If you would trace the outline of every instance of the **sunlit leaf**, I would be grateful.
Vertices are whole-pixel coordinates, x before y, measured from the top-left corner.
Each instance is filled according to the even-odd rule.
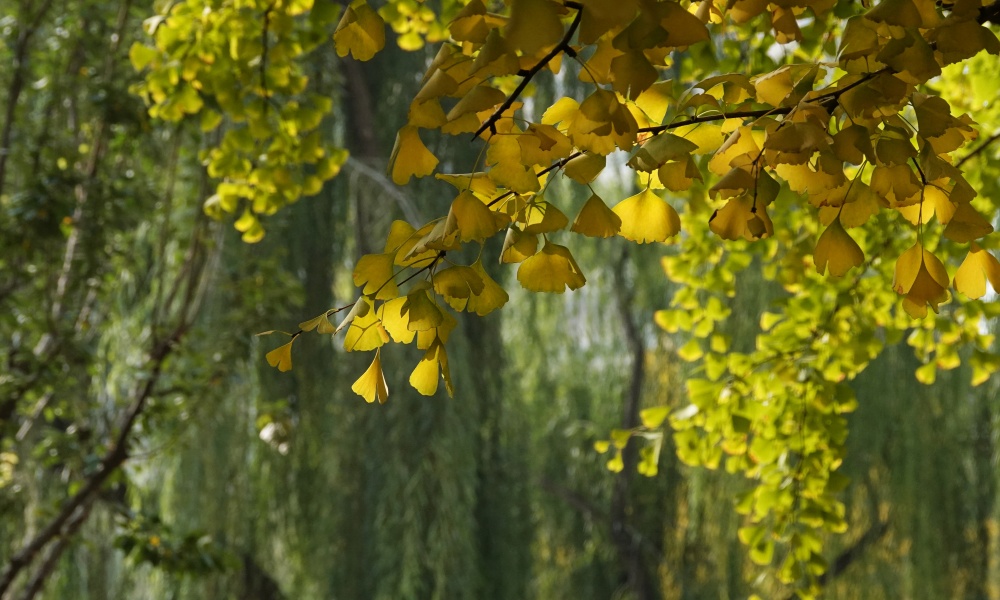
[[[367,5],[366,0],[357,0],[346,9],[334,35],[334,40],[337,54],[342,57],[350,53],[355,60],[368,61],[385,46],[385,24],[381,16]]]
[[[977,299],[985,295],[987,279],[995,292],[1000,290],[1000,261],[990,253],[973,242],[968,254],[957,271],[954,278],[954,285],[956,290],[970,298]]]
[[[547,241],[540,251],[529,257],[522,262],[517,273],[517,278],[523,287],[531,291],[561,293],[567,288],[573,290],[580,288],[585,284],[586,280],[571,253],[567,248]]]
[[[385,403],[388,397],[388,390],[381,364],[380,355],[380,351],[376,351],[375,358],[367,370],[352,386],[352,390],[367,401],[365,402],[372,403],[377,399],[380,404]]]
[[[269,365],[276,368],[282,372],[286,372],[292,369],[291,351],[295,338],[291,341],[267,353],[265,357]]]
[[[390,160],[390,171],[393,181],[399,185],[405,185],[412,176],[423,177],[432,173],[439,161],[426,147],[419,136],[417,128],[409,125],[403,127],[399,130]]]
[[[680,231],[680,219],[675,210],[664,200],[648,189],[620,202],[612,210],[621,220],[621,227],[619,233],[622,237],[638,243],[663,242]]]
[[[860,247],[845,230],[838,219],[832,222],[819,238],[814,253],[814,260],[818,273],[825,274],[829,269],[829,274],[835,277],[842,277],[853,267],[860,267],[864,262],[864,253]]]
[[[571,228],[572,231],[590,237],[606,238],[615,235],[620,231],[622,223],[621,218],[605,204],[599,196],[593,193],[585,203],[576,217]]]

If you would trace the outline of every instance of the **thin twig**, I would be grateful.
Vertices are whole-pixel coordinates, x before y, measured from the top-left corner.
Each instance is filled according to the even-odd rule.
[[[992,144],[998,140],[1000,140],[1000,132],[997,132],[986,140],[955,163],[955,168],[959,168],[966,162],[980,154]]]
[[[496,123],[507,109],[516,101],[535,75],[557,56],[562,52],[573,53],[569,43],[580,24],[583,13],[581,4],[573,1],[567,1],[564,5],[577,10],[577,14],[560,42],[533,67],[522,75],[522,79],[513,92],[504,102],[480,127],[473,135],[473,139],[477,138],[488,129],[494,134],[496,133]]]

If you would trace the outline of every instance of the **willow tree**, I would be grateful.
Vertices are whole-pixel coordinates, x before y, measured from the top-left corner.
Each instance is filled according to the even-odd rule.
[[[1000,47],[988,24],[1000,14],[1000,6],[969,1],[886,0],[869,7],[834,1],[513,0],[505,4],[442,2],[437,10],[413,0],[394,0],[375,7],[361,0],[342,9],[332,2],[187,0],[168,4],[147,22],[149,43],[133,45],[129,57],[147,76],[135,90],[148,100],[151,116],[168,121],[194,119],[218,141],[202,153],[210,175],[219,181],[204,209],[214,216],[239,215],[234,224],[248,243],[262,239],[265,217],[304,196],[315,194],[338,172],[347,155],[321,134],[333,103],[312,91],[301,64],[332,35],[337,54],[365,62],[384,48],[388,23],[405,49],[440,43],[397,135],[388,173],[397,185],[433,174],[455,187],[449,210],[428,223],[393,222],[379,251],[360,257],[353,273],[358,299],[304,321],[266,360],[283,372],[292,368],[292,345],[306,331],[343,336],[347,351],[374,352],[370,366],[351,388],[370,403],[389,398],[383,367],[398,368],[391,345],[413,345],[423,353],[408,381],[424,395],[453,386],[447,357],[455,310],[487,315],[510,300],[482,251],[491,247],[526,290],[558,294],[587,283],[572,250],[574,235],[674,245],[664,264],[667,276],[684,285],[657,319],[662,327],[691,336],[679,353],[701,372],[688,383],[689,406],[680,412],[647,411],[643,426],[617,432],[603,448],[612,453],[612,465],[632,433],[652,434],[669,420],[680,460],[742,473],[755,484],[736,504],[747,520],[739,535],[754,559],[809,596],[826,570],[821,532],[846,530],[841,465],[847,432],[844,418],[858,403],[848,384],[887,345],[908,338],[926,362],[916,373],[923,382],[968,361],[974,383],[984,382],[999,364],[981,324],[997,310],[982,300],[987,285],[1000,286],[1000,264],[991,252],[996,202],[978,194],[968,167],[988,164],[990,138],[972,147],[981,123],[996,123],[990,108],[969,104],[971,97],[992,97],[996,83],[971,66]],[[735,276],[755,260],[786,292],[761,319],[753,347],[729,348]],[[545,191],[560,176],[584,187],[625,161],[643,190],[625,199],[589,195],[579,206],[558,205]],[[589,91],[546,103],[530,98],[534,81],[548,75],[580,78]],[[424,141],[441,134],[468,148],[468,159],[440,162]],[[639,468],[649,473],[656,451],[647,451]]]

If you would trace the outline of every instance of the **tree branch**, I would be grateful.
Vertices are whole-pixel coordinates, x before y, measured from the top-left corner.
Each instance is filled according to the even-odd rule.
[[[980,154],[992,144],[998,140],[1000,140],[1000,132],[997,132],[986,140],[955,163],[955,168],[959,168],[966,162]]]
[[[565,2],[565,6],[576,9],[577,13],[560,42],[533,67],[522,75],[522,80],[511,94],[505,101],[480,127],[473,135],[473,139],[477,138],[488,129],[494,134],[496,133],[496,123],[504,112],[516,101],[535,75],[557,56],[564,52],[571,53],[570,41],[579,27],[582,17],[582,5],[577,2],[571,0]]]
[[[135,392],[133,402],[123,418],[119,433],[99,464],[99,469],[86,479],[80,490],[66,501],[56,516],[30,541],[10,558],[8,563],[0,573],[0,598],[7,594],[14,580],[22,571],[33,563],[40,551],[56,538],[63,535],[63,529],[78,510],[87,507],[98,490],[107,480],[128,458],[127,448],[130,436],[138,418],[143,411],[160,377],[165,360],[173,351],[189,327],[189,323],[181,322],[168,338],[156,345],[150,355],[149,375]]]

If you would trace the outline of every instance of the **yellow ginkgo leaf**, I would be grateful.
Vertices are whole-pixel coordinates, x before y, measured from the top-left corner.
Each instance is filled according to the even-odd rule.
[[[515,48],[521,51],[527,56],[534,56],[539,54],[543,51],[556,45],[564,34],[564,29],[560,20],[560,6],[550,0],[512,0],[511,5],[511,16],[504,31],[504,37]]]
[[[380,404],[385,403],[388,397],[388,390],[381,364],[380,357],[380,352],[376,351],[375,357],[372,363],[365,373],[352,385],[352,390],[367,401],[365,402],[372,403],[377,399]]]
[[[369,254],[361,257],[355,267],[353,274],[354,284],[359,287],[363,287],[362,292],[367,295],[375,294],[374,299],[387,300],[399,295],[398,288],[393,280],[394,274],[395,251],[382,254]]]
[[[527,203],[515,219],[522,224],[522,231],[526,234],[536,234],[547,233],[560,230],[566,227],[568,220],[564,213],[552,204],[538,197]]]
[[[838,219],[833,221],[819,238],[814,253],[814,261],[818,273],[825,274],[828,269],[830,275],[836,277],[842,277],[853,267],[861,266],[864,262],[864,254],[861,248],[846,231]]]
[[[510,221],[506,216],[492,211],[470,191],[464,191],[455,198],[450,209],[449,220],[453,219],[459,233],[459,239],[463,242],[475,240],[481,242],[492,236]]]
[[[408,125],[399,130],[390,159],[389,167],[392,180],[399,185],[406,185],[412,176],[423,177],[432,173],[439,161],[426,147],[420,138],[416,127]]]
[[[981,298],[986,292],[986,281],[988,280],[994,291],[1000,290],[1000,261],[990,253],[973,242],[967,256],[957,271],[954,278],[954,285],[956,290],[970,298],[975,299]]]
[[[453,305],[452,300],[463,300],[467,302],[470,297],[482,292],[484,285],[483,280],[475,270],[468,266],[455,265],[442,270],[433,275],[433,285],[435,292],[442,296],[457,310],[462,310]]]
[[[663,186],[672,191],[684,191],[688,189],[692,186],[695,179],[702,180],[701,172],[692,157],[689,156],[679,161],[664,163],[656,172],[657,178]]]
[[[436,393],[440,379],[444,378],[449,396],[453,396],[448,360],[445,348],[440,339],[436,339],[419,362],[409,378],[409,382],[413,388],[423,395],[430,396]]]
[[[383,49],[385,42],[385,24],[381,16],[367,5],[364,0],[358,0],[346,9],[342,18],[334,34],[335,47],[338,55],[343,57],[350,53],[354,59],[362,61],[370,60],[375,54]]]
[[[414,340],[415,332],[408,329],[408,320],[402,312],[403,305],[406,303],[406,297],[404,296],[383,303],[379,309],[379,315],[383,326],[387,332],[396,343],[408,344]]]
[[[344,341],[344,347],[346,351],[366,351],[376,349],[389,341],[389,337],[376,313],[372,308],[371,301],[364,295],[361,300],[364,304],[350,322],[347,328]]]
[[[943,235],[954,242],[966,243],[978,239],[992,232],[994,227],[968,202],[960,202],[944,230]]]
[[[517,273],[517,279],[525,289],[532,291],[563,293],[567,287],[572,290],[580,288],[585,284],[586,280],[571,253],[566,247],[547,242],[541,250],[521,263]]]
[[[600,154],[588,153],[584,153],[566,162],[564,168],[564,172],[567,176],[581,184],[587,184],[594,180],[606,166],[606,157]]]
[[[509,299],[507,292],[494,280],[487,274],[480,260],[472,265],[474,272],[479,276],[483,283],[483,287],[481,291],[470,297],[465,307],[466,311],[473,312],[480,316],[483,316],[505,305]]]
[[[276,368],[282,372],[286,372],[292,369],[291,350],[296,336],[293,336],[292,340],[285,344],[267,353],[265,357],[269,365]]]
[[[518,263],[523,261],[537,252],[538,242],[538,236],[524,233],[513,224],[507,231],[501,253],[500,263]]]
[[[416,332],[416,345],[418,349],[427,350],[438,340],[442,343],[446,343],[451,333],[457,325],[457,319],[446,311],[442,311],[442,318],[440,323],[435,327]]]
[[[336,330],[329,320],[329,311],[327,311],[312,319],[299,324],[300,329],[307,332],[316,329],[319,334],[330,334],[335,332]]]
[[[622,224],[621,218],[610,209],[598,195],[592,194],[581,209],[573,223],[571,231],[587,236],[605,238],[613,236],[619,232]]]
[[[621,220],[621,227],[619,233],[622,237],[638,243],[663,242],[680,231],[680,219],[674,208],[650,190],[646,189],[639,193],[620,202],[612,210]]]
[[[407,328],[412,331],[424,331],[432,329],[440,324],[443,318],[442,311],[428,294],[429,283],[423,282],[415,287],[406,295],[406,300],[401,308],[401,312],[407,319]]]
[[[917,242],[897,259],[894,276],[893,287],[896,292],[905,296],[903,303],[904,310],[914,318],[920,318],[926,316],[928,304],[936,313],[938,305],[947,300],[949,296],[947,289],[949,285],[949,278],[943,263],[933,254],[924,248]]]
[[[401,246],[415,234],[415,230],[413,226],[406,222],[401,220],[395,220],[390,226],[390,230],[387,237],[383,252],[389,253],[398,251]]]
[[[767,237],[773,234],[773,224],[765,208],[758,204],[751,193],[739,197],[730,199],[724,207],[715,211],[709,220],[710,229],[724,239],[730,240],[745,239],[750,241]]]

